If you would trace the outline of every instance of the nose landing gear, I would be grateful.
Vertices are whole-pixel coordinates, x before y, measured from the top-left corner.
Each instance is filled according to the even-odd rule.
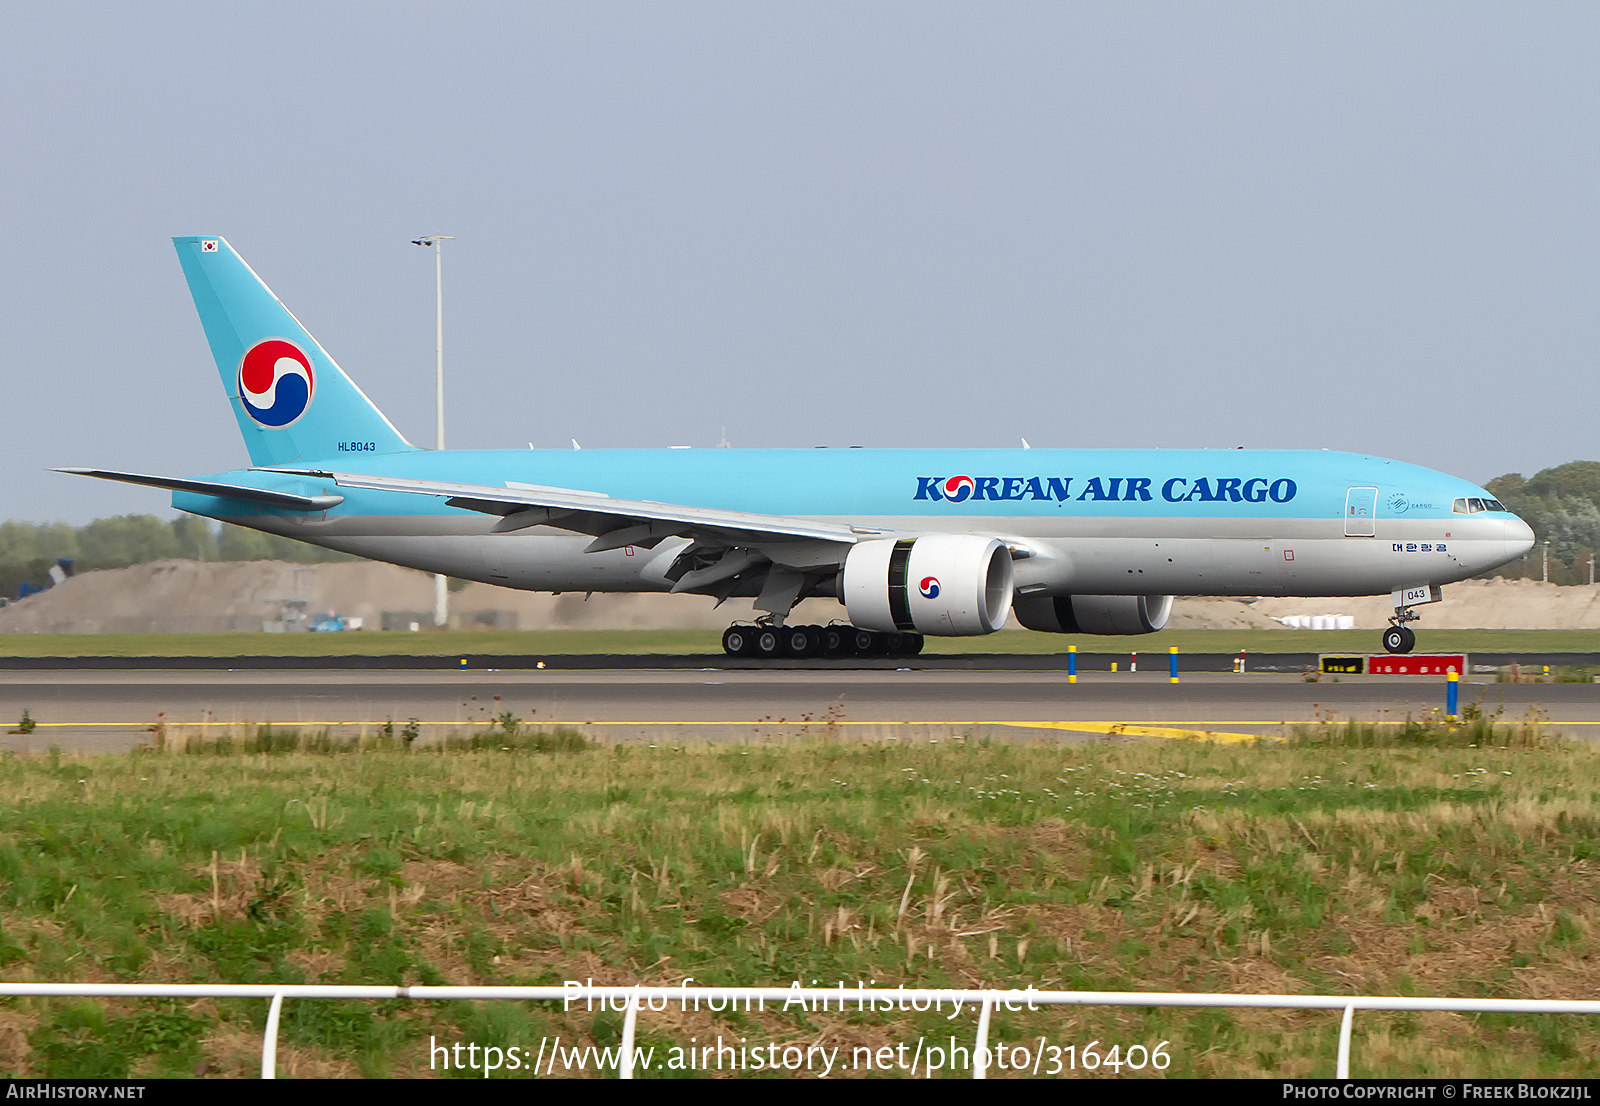
[[[1392,625],[1384,632],[1383,643],[1386,650],[1391,653],[1402,654],[1411,652],[1415,646],[1415,635],[1413,631],[1403,625]]]
[[[1390,619],[1391,624],[1382,637],[1384,646],[1389,653],[1409,653],[1414,649],[1416,642],[1415,634],[1405,624],[1420,620],[1413,608],[1419,605],[1441,602],[1443,597],[1441,587],[1432,583],[1398,588],[1392,594],[1394,614]]]
[[[1391,624],[1384,632],[1382,640],[1386,651],[1393,654],[1401,654],[1410,653],[1415,648],[1416,638],[1415,633],[1404,624],[1421,618],[1409,607],[1397,607],[1395,615],[1391,617]]]

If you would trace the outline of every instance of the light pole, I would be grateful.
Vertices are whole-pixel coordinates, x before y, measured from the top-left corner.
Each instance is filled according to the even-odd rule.
[[[435,250],[436,272],[436,450],[445,450],[444,423],[442,273],[442,240],[454,240],[454,236],[430,235],[413,240],[413,244],[426,247],[431,245]],[[448,623],[448,593],[446,576],[435,574],[433,623],[441,628]]]
[[[1542,542],[1542,582],[1548,583],[1548,557],[1549,541]]]

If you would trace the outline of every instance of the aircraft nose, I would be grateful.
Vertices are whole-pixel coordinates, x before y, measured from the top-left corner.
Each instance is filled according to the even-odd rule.
[[[1503,521],[1503,530],[1505,545],[1505,553],[1508,560],[1520,557],[1531,549],[1535,542],[1535,536],[1530,526],[1518,516]]]

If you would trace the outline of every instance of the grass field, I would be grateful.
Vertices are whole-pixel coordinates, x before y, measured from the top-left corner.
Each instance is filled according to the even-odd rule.
[[[403,633],[98,635],[0,635],[0,657],[81,656],[238,656],[437,655],[694,654],[721,653],[720,633],[705,631],[484,631]],[[995,653],[1028,654],[1064,653],[1070,645],[1085,653],[1145,652],[1163,655],[1173,645],[1187,653],[1381,652],[1378,631],[1299,631],[1288,630],[1170,631],[1131,637],[1100,637],[1008,631],[977,638],[928,638],[926,648],[928,654]],[[1600,631],[1468,630],[1419,630],[1419,651],[1516,652],[1600,652]]]
[[[0,975],[12,980],[559,984],[564,981],[730,984],[851,983],[1098,989],[1576,997],[1592,993],[1600,871],[1600,750],[1552,742],[1533,725],[1446,729],[1326,726],[1288,743],[1247,747],[1160,741],[1035,745],[813,743],[679,748],[613,747],[529,734],[508,718],[500,732],[447,748],[408,747],[401,733],[352,751],[311,735],[240,735],[230,742],[117,757],[9,756],[0,762]],[[0,1072],[34,1076],[252,1074],[258,1062],[264,1001],[0,1001]],[[568,1044],[616,1044],[621,1016],[511,1004],[300,1001],[285,1004],[279,1068],[296,1076],[428,1074],[430,1038],[529,1048],[559,1033]],[[997,1014],[992,1032],[1009,1045],[1167,1045],[1173,1076],[1331,1076],[1338,1014],[1079,1009]],[[1579,1017],[1362,1014],[1356,1020],[1352,1073],[1400,1076],[1595,1075],[1600,1023]],[[643,1015],[639,1043],[659,1048],[724,1037],[861,1047],[973,1035],[973,1015],[680,1012]]]

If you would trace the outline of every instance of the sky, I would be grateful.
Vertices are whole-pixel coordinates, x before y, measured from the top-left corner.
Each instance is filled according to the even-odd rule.
[[[57,465],[196,476],[247,463],[170,243],[173,235],[224,235],[408,438],[433,443],[434,265],[413,237],[444,233],[447,443],[453,447],[830,446],[1335,448],[1407,460],[1476,480],[1599,456],[1594,409],[1600,243],[1600,4],[1438,3],[845,3],[184,3],[7,4],[0,14],[0,172],[4,518],[80,522],[116,513],[171,513],[162,492],[49,473]]]

